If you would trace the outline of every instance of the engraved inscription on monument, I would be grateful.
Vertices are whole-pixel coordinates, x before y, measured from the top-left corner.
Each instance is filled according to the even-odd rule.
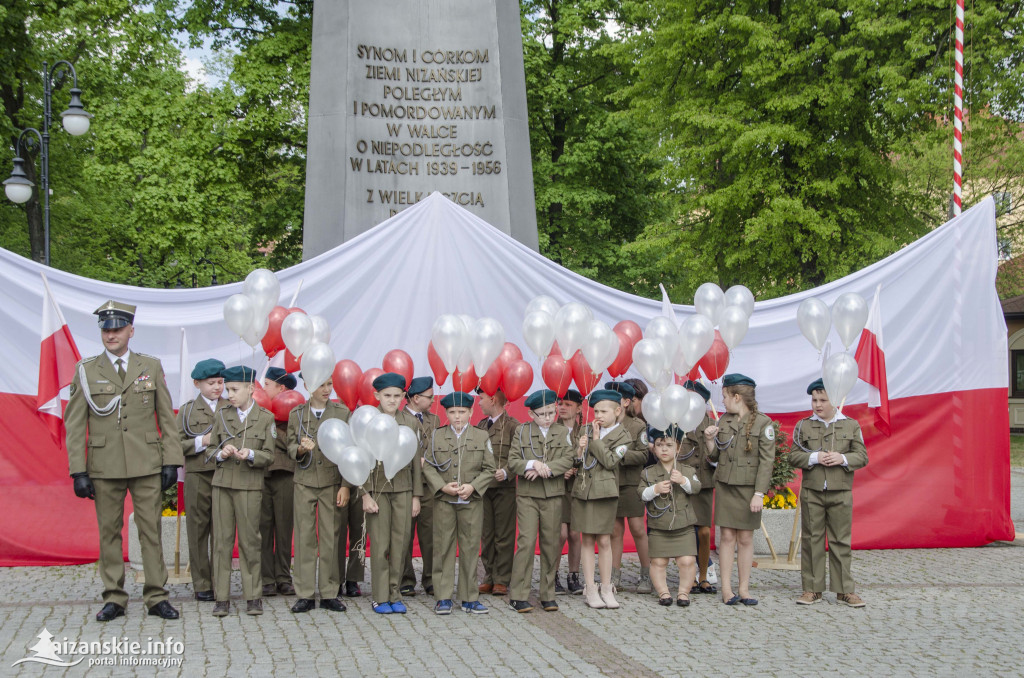
[[[536,249],[536,229],[528,138],[518,5],[514,0],[382,0],[374,3],[350,2],[315,4],[305,227],[305,258],[313,256],[363,232],[436,191]]]

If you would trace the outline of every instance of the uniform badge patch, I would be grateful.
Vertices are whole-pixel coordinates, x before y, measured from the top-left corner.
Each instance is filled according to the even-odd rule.
[[[646,431],[642,431],[639,436],[639,440],[642,445],[648,445],[648,437]]]
[[[615,452],[620,459],[623,457],[627,450],[627,445],[620,445],[619,447],[615,448]]]
[[[270,429],[272,438],[276,439],[277,437],[277,427],[276,425],[272,425]]]
[[[70,396],[74,396],[77,391],[77,387],[75,383],[73,381],[70,385]]]
[[[487,451],[492,454],[493,454],[493,448],[492,444],[490,440],[487,440],[486,445]]]
[[[774,432],[774,428],[771,424],[764,429],[766,440],[774,440],[775,436]]]

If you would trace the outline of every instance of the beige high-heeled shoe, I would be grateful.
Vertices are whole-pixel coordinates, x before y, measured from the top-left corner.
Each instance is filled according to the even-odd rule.
[[[602,597],[599,593],[597,587],[592,585],[586,585],[584,593],[585,601],[588,606],[595,609],[605,608],[606,604]]]
[[[610,584],[606,587],[601,585],[600,596],[604,603],[604,606],[609,609],[618,609],[620,606],[614,595],[614,586]]]

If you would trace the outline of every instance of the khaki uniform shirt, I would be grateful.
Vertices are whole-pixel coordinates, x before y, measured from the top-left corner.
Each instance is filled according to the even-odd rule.
[[[769,417],[759,413],[749,413],[741,418],[740,415],[728,413],[722,416],[719,423],[718,443],[709,452],[708,459],[718,464],[714,476],[716,482],[733,485],[753,485],[756,492],[766,493],[769,489],[775,454],[774,428]],[[755,419],[747,435],[747,425],[751,417]]]
[[[671,483],[671,493],[656,495],[652,501],[646,502],[647,514],[647,524],[650,529],[669,530],[676,530],[697,524],[697,517],[690,503],[690,494],[700,493],[701,485],[696,470],[691,466],[678,463],[677,468],[690,482],[692,493],[687,493],[680,484]],[[637,490],[641,497],[646,488],[670,479],[671,474],[659,463],[643,469]]]
[[[308,402],[290,411],[287,429],[287,446],[288,454],[295,462],[294,483],[313,488],[321,488],[341,486],[344,482],[336,464],[328,459],[321,450],[317,438],[317,433],[320,425],[329,419],[339,419],[347,422],[351,414],[346,406],[338,402],[328,401],[319,419],[310,411],[311,407]],[[299,446],[302,438],[309,436],[314,442],[314,450],[309,453],[300,453]],[[353,487],[346,483],[346,487]]]
[[[588,446],[578,470],[577,478],[573,488],[573,497],[585,500],[619,497],[619,465],[632,446],[632,439],[626,428],[621,424],[616,425],[604,438],[596,440],[591,439],[592,426],[588,424],[582,428],[581,436],[587,436]]]
[[[713,489],[715,468],[708,463],[709,448],[704,435],[705,429],[711,425],[711,418],[706,414],[695,431],[687,433],[682,442],[679,457],[679,461],[695,468],[702,487],[707,490]]]
[[[495,470],[491,445],[486,432],[472,426],[467,425],[461,436],[457,436],[451,426],[435,429],[428,437],[424,444],[423,459],[423,476],[426,492],[433,496],[435,501],[457,501],[458,497],[445,494],[440,489],[453,481],[472,485],[474,490],[469,498],[470,502],[479,501],[492,483]]]
[[[632,443],[623,458],[619,470],[619,488],[630,487],[635,488],[639,482],[640,474],[648,458],[648,451],[647,447],[648,441],[646,433],[647,425],[643,420],[626,415],[621,423],[631,435]]]
[[[423,440],[422,431],[418,419],[405,409],[401,409],[396,412],[395,418],[399,426],[407,426],[415,432],[419,438],[419,446],[412,462],[399,470],[391,481],[387,480],[382,462],[378,462],[375,466],[366,482],[361,488],[362,494],[393,493],[411,491],[416,498],[422,496],[424,491],[422,477],[422,461]]]
[[[564,496],[566,492],[566,482],[563,474],[573,467],[573,442],[572,433],[563,425],[557,422],[553,423],[545,437],[540,428],[535,422],[520,424],[513,434],[508,461],[508,466],[513,479],[519,476],[517,483],[517,496],[540,498]],[[531,461],[542,462],[548,465],[552,474],[550,478],[537,478],[531,481],[526,479],[527,465]]]
[[[802,469],[802,487],[815,490],[852,490],[854,472],[867,465],[868,459],[862,433],[858,422],[850,418],[840,419],[829,425],[819,419],[806,418],[799,421],[794,429],[793,444],[788,456],[791,464],[795,467]],[[845,455],[848,465],[827,467],[820,464],[810,465],[811,453],[833,451]]]
[[[211,432],[215,421],[215,411],[211,411],[207,402],[203,397],[199,397],[186,403],[179,409],[177,417],[179,435],[182,451],[185,461],[186,472],[214,472],[217,464],[213,458],[212,435],[211,445],[196,454],[195,440]],[[215,405],[217,411],[226,406],[230,406],[228,399],[220,398]]]
[[[251,449],[255,455],[252,461],[230,458],[217,462],[217,468],[212,482],[212,486],[240,490],[262,490],[264,486],[264,470],[273,460],[277,431],[272,413],[253,403],[244,423],[239,417],[237,408],[230,406],[221,408],[217,414],[210,446],[218,450],[229,443],[239,448]]]
[[[476,427],[488,433],[493,453],[495,470],[502,469],[507,472],[507,479],[493,484],[494,489],[507,488],[512,490],[515,486],[516,480],[515,473],[509,470],[508,463],[513,436],[516,432],[520,422],[504,411],[495,422],[488,428],[487,424],[491,420],[487,417],[476,424]]]

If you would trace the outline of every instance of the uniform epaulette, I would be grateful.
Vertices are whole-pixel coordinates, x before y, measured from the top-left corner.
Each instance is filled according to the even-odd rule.
[[[78,364],[79,365],[83,365],[98,359],[103,354],[99,354],[94,356],[83,358],[77,363],[76,368]]]
[[[135,352],[138,356],[158,361],[160,360],[158,357],[147,354],[146,354],[139,352]]]

